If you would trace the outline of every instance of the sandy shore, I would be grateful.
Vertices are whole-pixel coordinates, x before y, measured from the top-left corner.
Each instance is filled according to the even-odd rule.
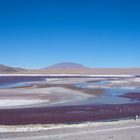
[[[0,125],[0,133],[14,133],[18,132],[16,133],[23,132],[34,132],[48,130],[62,129],[69,128],[77,128],[92,127],[96,127],[109,125],[113,125],[124,124],[128,125],[132,123],[140,123],[140,119],[137,119],[136,121],[133,119],[125,119],[123,120],[119,119],[121,120],[110,121],[92,122],[88,122],[73,124],[38,124],[22,125],[8,125],[10,126],[6,125]]]
[[[110,122],[90,123],[77,124],[67,125],[39,125],[19,126],[17,127],[13,126],[1,126],[0,133],[0,139],[7,140],[36,140],[34,139],[41,140],[65,140],[65,139],[69,140],[73,139],[78,140],[91,140],[95,139],[100,140],[120,140],[124,139],[131,140],[139,140],[140,124],[140,120],[135,121],[133,120],[125,120],[121,121]]]

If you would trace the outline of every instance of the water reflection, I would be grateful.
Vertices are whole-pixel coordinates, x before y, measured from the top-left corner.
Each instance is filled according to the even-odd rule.
[[[72,104],[117,104],[132,103],[136,103],[140,102],[140,101],[136,100],[133,100],[128,98],[120,97],[120,95],[122,95],[126,93],[139,92],[140,94],[140,86],[135,87],[119,85],[119,84],[113,85],[111,80],[107,79],[106,80],[102,80],[90,82],[81,83],[73,85],[79,88],[89,88],[94,90],[95,89],[102,89],[102,94],[98,94],[96,97],[92,97],[92,96],[84,100],[80,100],[77,102]],[[46,81],[46,78],[50,78],[48,77],[43,77],[38,76],[34,77],[0,77],[0,89],[15,88],[20,87],[31,86],[36,82]],[[116,79],[113,81],[118,82],[117,80],[121,80],[120,79]],[[123,82],[123,80],[127,80],[125,79],[121,79]]]
[[[77,87],[84,88],[97,89],[95,88],[99,89],[97,88],[103,89],[103,94],[101,94],[98,96],[91,98],[89,98],[86,102],[86,103],[95,104],[116,104],[133,103],[139,103],[140,101],[136,100],[133,100],[128,98],[120,97],[120,96],[125,94],[126,93],[136,93],[134,92],[140,93],[140,87],[135,87],[131,88],[133,87],[117,86],[111,87],[110,85],[110,87],[107,85],[111,84],[111,81],[107,80],[102,80],[104,81],[100,81],[92,83],[83,83],[74,85]]]

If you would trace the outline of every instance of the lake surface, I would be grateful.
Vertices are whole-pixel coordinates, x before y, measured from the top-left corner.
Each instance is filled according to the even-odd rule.
[[[96,78],[92,77],[79,77],[51,76],[2,76],[0,79],[0,98],[1,102],[0,107],[0,124],[5,125],[12,125],[35,124],[44,124],[55,123],[53,124],[62,123],[75,123],[91,121],[101,121],[117,119],[124,118],[132,118],[140,113],[140,100],[136,98],[119,97],[128,93],[135,93],[140,94],[140,77],[124,78],[121,77],[117,78],[112,77],[110,78],[100,77]],[[99,93],[93,93],[98,92]]]
[[[95,88],[102,89],[103,89],[103,93],[95,97],[91,97],[84,100],[80,100],[77,104],[116,104],[133,103],[139,103],[140,101],[132,99],[120,97],[122,95],[126,93],[140,93],[140,86],[134,87],[132,88],[130,85],[129,87],[125,86],[123,88],[123,84],[121,85],[114,86],[108,87],[107,85],[111,84],[112,79],[107,79],[105,80],[101,80],[88,82],[78,83],[73,86],[75,86],[81,88],[89,88],[94,90]],[[35,85],[34,84],[34,83],[38,83],[45,82],[45,80],[47,84],[47,79],[60,78],[76,78],[74,77],[63,77],[65,76],[60,77],[54,76],[55,77],[49,76],[4,76],[0,77],[0,89],[5,89],[22,87]],[[119,79],[116,79],[116,81],[120,81],[120,77]],[[121,78],[121,79],[121,81],[126,80]],[[91,80],[93,79],[94,81],[94,78],[91,78]],[[79,78],[78,76],[77,78]]]

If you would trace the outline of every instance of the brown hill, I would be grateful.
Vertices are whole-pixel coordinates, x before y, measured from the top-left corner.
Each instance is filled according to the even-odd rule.
[[[26,70],[22,68],[20,68],[12,67],[0,64],[0,73],[5,73],[3,74],[8,73],[14,73],[25,72]]]
[[[75,63],[65,62],[67,63],[61,63],[55,64],[51,66],[44,68],[42,68],[48,70],[53,69],[51,70],[56,69],[61,69],[65,70],[72,69],[89,69],[89,68],[83,65]]]
[[[14,73],[18,71],[14,68],[0,64],[0,73]]]

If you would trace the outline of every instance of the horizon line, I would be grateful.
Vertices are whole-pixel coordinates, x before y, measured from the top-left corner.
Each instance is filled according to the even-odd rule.
[[[34,67],[30,68],[32,67],[20,66],[11,65],[0,63],[0,65],[1,65],[14,68],[21,68],[29,70],[37,70],[46,68],[54,65],[66,63],[80,64],[81,65],[84,67],[86,67],[90,69],[135,69],[140,68],[140,66],[134,66],[136,67],[131,66],[127,67],[129,66],[120,67],[119,65],[119,67],[113,66],[105,67],[101,67],[97,66],[99,67],[93,66],[88,66],[84,64],[80,63],[72,62],[61,62],[59,63],[53,63],[49,65],[40,67]]]

